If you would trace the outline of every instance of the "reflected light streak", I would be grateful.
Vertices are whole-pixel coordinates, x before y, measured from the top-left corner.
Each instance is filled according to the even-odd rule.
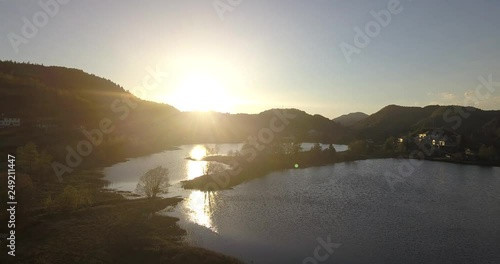
[[[204,168],[207,166],[207,162],[205,161],[193,161],[189,160],[187,163],[187,179],[189,180],[202,176],[204,173]]]
[[[187,201],[188,212],[188,216],[191,221],[197,224],[208,228],[217,234],[217,228],[213,225],[212,218],[212,208],[211,204],[214,199],[214,193],[210,192],[193,191],[190,195]]]

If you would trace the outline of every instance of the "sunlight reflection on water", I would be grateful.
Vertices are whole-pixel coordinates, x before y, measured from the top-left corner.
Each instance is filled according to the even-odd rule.
[[[189,220],[201,226],[207,227],[213,231],[218,234],[217,227],[213,225],[212,216],[213,216],[212,212],[212,208],[211,204],[214,199],[214,192],[209,192],[193,191],[189,196],[186,203],[186,207]]]
[[[213,201],[213,193],[197,191],[192,191],[189,195],[185,204],[187,215],[190,221],[210,229],[217,234],[217,228],[213,224],[212,220],[211,201]],[[193,179],[203,175],[208,162],[200,160],[208,154],[205,146],[197,145],[190,151],[190,157],[196,160],[189,160],[187,164],[187,179]]]
[[[207,166],[207,162],[205,161],[195,161],[189,160],[187,163],[187,179],[191,180],[192,179],[202,176],[204,173],[204,168]]]

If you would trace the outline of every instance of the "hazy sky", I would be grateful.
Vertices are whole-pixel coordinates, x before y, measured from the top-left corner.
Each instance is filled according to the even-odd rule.
[[[145,99],[169,103],[183,110],[198,105],[223,111],[256,113],[272,107],[293,107],[332,118],[348,112],[362,111],[370,114],[389,104],[416,105],[464,103],[464,94],[475,90],[480,83],[477,77],[493,74],[493,80],[500,82],[500,0],[402,0],[397,8],[388,8],[389,0],[291,0],[285,1],[243,0],[220,17],[211,0],[147,1],[80,1],[72,0],[56,9],[43,10],[38,1],[12,1],[0,0],[0,58],[4,59],[78,68],[109,79],[134,92],[148,74],[147,68],[158,68],[168,75],[159,83],[158,87],[140,95]],[[369,45],[355,46],[355,26],[365,31],[365,26],[375,20],[370,11],[392,10],[391,21],[378,32],[372,31]],[[486,109],[500,109],[500,85],[491,95],[480,103],[480,107]],[[23,35],[23,17],[38,24],[38,32]],[[351,54],[349,64],[340,46],[343,42],[358,48],[358,53]],[[17,54],[12,44],[14,33],[25,40],[16,39]],[[220,3],[239,2],[236,0],[220,0]],[[41,11],[48,13],[46,22]]]

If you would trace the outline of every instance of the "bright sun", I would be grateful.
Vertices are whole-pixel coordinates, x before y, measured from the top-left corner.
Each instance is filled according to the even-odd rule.
[[[190,151],[190,156],[191,158],[196,160],[200,160],[206,156],[206,150],[203,146],[199,146],[199,145],[192,149],[191,153]]]
[[[173,104],[183,111],[207,111],[230,112],[233,103],[227,92],[226,88],[223,82],[215,77],[207,74],[199,73],[190,73],[183,76],[177,86],[177,91],[173,94],[172,99]]]

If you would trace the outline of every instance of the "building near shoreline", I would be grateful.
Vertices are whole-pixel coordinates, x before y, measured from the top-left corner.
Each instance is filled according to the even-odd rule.
[[[453,154],[461,152],[464,152],[463,145],[463,136],[452,130],[443,128],[438,128],[436,129],[423,129],[405,137],[398,137],[395,141],[400,151],[421,150],[425,150],[432,156],[443,156],[446,154]]]
[[[462,140],[462,136],[455,132],[447,129],[434,129],[430,130],[424,130],[417,134],[415,140],[423,144],[430,145],[435,147],[446,148],[457,148],[461,146]]]
[[[17,127],[21,126],[21,119],[19,118],[4,117],[3,113],[2,116],[0,118],[0,128],[7,127]]]

